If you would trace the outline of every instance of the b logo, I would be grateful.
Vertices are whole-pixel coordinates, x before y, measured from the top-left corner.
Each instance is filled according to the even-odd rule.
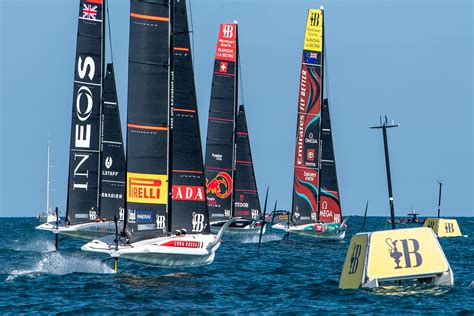
[[[361,245],[355,245],[351,256],[350,263],[349,273],[347,274],[352,274],[356,273],[358,267],[359,259],[361,252]]]
[[[204,228],[204,214],[200,214],[196,213],[193,212],[192,226],[193,224],[192,232],[202,232],[202,231]]]
[[[389,255],[393,258],[396,265],[395,269],[417,267],[422,265],[422,255],[418,252],[420,248],[419,243],[416,239],[404,239],[392,241],[392,238],[387,238],[386,243],[389,247]],[[403,253],[397,250],[397,242],[401,242],[403,250]],[[412,266],[411,258],[410,256],[412,253],[415,257],[416,264]],[[405,267],[400,266],[400,260],[403,256],[405,259]],[[409,241],[413,242],[412,243],[413,249],[411,252],[409,249]]]
[[[122,221],[124,220],[124,215],[125,211],[124,213],[124,208],[120,207],[119,210],[119,220]]]
[[[251,210],[252,218],[257,219],[259,214],[259,211],[254,209]]]
[[[97,214],[96,216],[96,211],[91,210],[90,212],[89,210],[89,219],[92,220],[96,220]]]
[[[224,213],[225,217],[230,217],[231,215],[231,214],[230,210],[225,210]]]
[[[428,227],[434,229],[434,226],[435,222],[434,221],[430,221],[428,224]]]
[[[313,13],[312,14],[310,18],[310,25],[313,26],[318,26],[320,22],[319,20],[320,18],[320,14],[315,12]]]
[[[454,228],[452,223],[445,223],[445,227],[446,233],[454,233]]]
[[[234,25],[230,24],[225,24],[223,28],[223,38],[233,38],[234,30]]]
[[[166,216],[156,215],[156,228],[159,229],[164,229],[166,228],[165,217]]]

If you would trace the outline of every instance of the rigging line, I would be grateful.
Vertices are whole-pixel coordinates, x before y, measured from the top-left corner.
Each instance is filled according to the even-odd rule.
[[[243,104],[245,104],[244,92],[243,85],[243,81],[242,77],[243,77],[241,62],[240,54],[238,54],[238,67],[239,75],[240,89],[239,89],[241,93],[242,99],[240,103]]]
[[[191,26],[191,30],[188,32],[191,33],[191,48],[192,54],[195,54],[194,47],[194,30],[193,21],[192,6],[192,2],[193,1],[189,0],[189,11]],[[193,69],[194,67],[194,62],[193,64]],[[185,1],[187,0],[183,0]],[[194,69],[193,70],[194,72]]]
[[[110,21],[109,5],[109,1],[106,0],[107,4],[106,6],[107,14],[107,21],[109,37],[110,48],[111,56],[111,61],[113,65],[113,57],[112,40],[111,32]]]

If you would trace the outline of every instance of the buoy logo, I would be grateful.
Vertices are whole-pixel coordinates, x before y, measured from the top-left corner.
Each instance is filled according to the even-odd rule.
[[[395,265],[395,269],[409,268],[421,266],[423,261],[420,252],[419,254],[420,247],[419,242],[415,239],[410,239],[392,240],[391,238],[387,238],[385,241],[389,248],[388,252],[391,258],[393,258]],[[400,265],[402,256],[404,259],[405,263],[404,267]],[[400,252],[396,244],[401,243],[402,248]],[[416,259],[413,266],[412,258]]]
[[[446,233],[454,233],[455,229],[454,231],[454,227],[453,223],[450,223],[446,222],[444,226],[445,226],[445,229]]]
[[[107,169],[110,169],[111,165],[112,167],[113,162],[112,157],[107,157],[105,160],[105,165]]]
[[[348,274],[353,274],[357,272],[357,270],[359,262],[359,258],[361,254],[362,245],[356,244],[353,249],[353,251],[350,260],[350,265]]]
[[[229,197],[232,192],[233,187],[232,183],[232,179],[228,173],[224,172],[219,172],[216,176],[215,178],[210,181],[206,180],[207,194],[211,193],[216,195],[219,198],[224,199],[228,197]]]

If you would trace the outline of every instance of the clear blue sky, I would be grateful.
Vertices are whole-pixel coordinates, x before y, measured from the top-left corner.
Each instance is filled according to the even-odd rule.
[[[387,114],[401,126],[390,131],[389,137],[396,211],[404,215],[412,206],[425,215],[435,214],[437,200],[437,180],[442,179],[445,184],[443,194],[443,214],[448,215],[473,216],[473,40],[473,4],[472,0],[420,1],[398,1],[214,0],[192,0],[194,35],[194,60],[202,136],[205,141],[213,61],[219,22],[238,20],[245,101],[258,185],[262,196],[266,186],[270,185],[270,200],[278,199],[279,207],[290,208],[291,198],[299,71],[307,9],[325,5],[328,77],[336,156],[343,210],[344,214],[362,214],[365,202],[369,198],[371,215],[388,215],[388,203],[381,132],[367,129],[369,125],[377,123],[380,114]],[[45,207],[46,142],[49,134],[52,142],[52,159],[53,205],[58,205],[63,212],[65,205],[77,20],[78,0],[0,0],[0,216],[34,216]],[[126,117],[129,2],[125,0],[111,0],[110,7],[115,67],[123,125]]]

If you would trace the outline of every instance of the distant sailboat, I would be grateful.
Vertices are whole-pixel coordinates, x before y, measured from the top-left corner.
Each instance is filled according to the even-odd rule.
[[[231,222],[224,225],[217,236],[211,234],[205,195],[205,181],[200,136],[186,5],[185,0],[158,0],[145,2],[132,0],[130,18],[129,81],[127,131],[127,178],[126,219],[121,236],[111,235],[88,243],[80,249],[87,251],[105,253],[111,256],[164,267],[180,267],[204,265],[212,263],[223,232]]]
[[[51,206],[50,191],[51,193],[50,184],[51,184],[50,177],[50,171],[51,167],[50,162],[50,142],[48,137],[47,152],[47,167],[46,188],[46,210],[40,213],[39,213],[37,217],[39,221],[43,223],[47,223],[56,222],[57,218],[55,213]]]
[[[310,237],[339,240],[344,238],[347,226],[342,219],[332,137],[331,124],[329,113],[329,103],[325,99],[323,103],[324,54],[324,11],[320,10],[309,10],[307,20],[301,71],[298,107],[297,139],[295,156],[292,211],[290,224],[278,223],[272,227],[283,230],[289,233],[294,233]]]
[[[262,222],[260,220],[261,210],[250,147],[249,136],[245,112],[243,104],[237,111],[238,101],[239,52],[238,47],[238,23],[231,24],[221,24],[219,33],[214,66],[206,146],[206,161],[205,165],[207,190],[207,200],[211,221],[211,229],[216,232],[228,219],[239,217],[229,228],[229,232],[254,233],[259,233]]]
[[[66,236],[88,240],[115,232],[114,216],[121,213],[123,219],[123,203],[125,188],[124,176],[125,162],[117,99],[113,66],[108,64],[105,77],[105,2],[101,0],[81,0],[79,11],[73,97],[68,189],[66,217],[64,222],[41,224],[37,229],[50,231]]]

